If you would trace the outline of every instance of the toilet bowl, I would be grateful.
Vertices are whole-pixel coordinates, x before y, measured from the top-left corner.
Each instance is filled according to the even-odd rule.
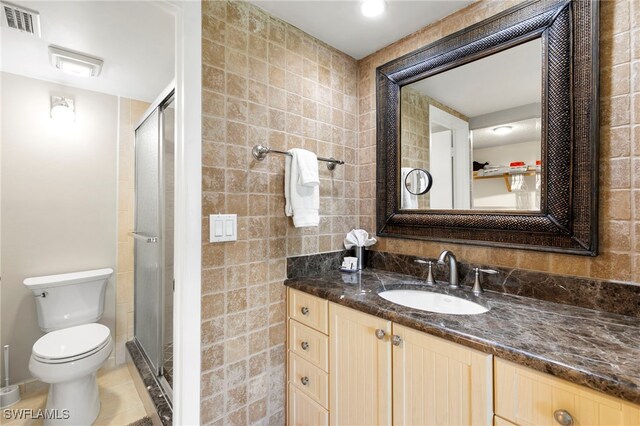
[[[50,383],[44,421],[44,426],[63,425],[91,425],[99,415],[100,405],[97,381],[97,370],[105,364],[113,349],[113,340],[108,327],[95,322],[102,316],[104,303],[104,294],[107,281],[113,272],[110,268],[98,270],[25,279],[24,283],[33,293],[35,297],[40,328],[47,333],[35,342],[29,362],[29,370],[33,377],[45,383]]]
[[[34,344],[29,364],[29,370],[35,378],[50,385],[46,409],[56,418],[45,419],[45,425],[73,424],[78,425],[90,425],[98,416],[100,409],[96,372],[107,360],[113,348],[113,341],[108,327],[96,323],[92,323],[51,332],[42,337]]]

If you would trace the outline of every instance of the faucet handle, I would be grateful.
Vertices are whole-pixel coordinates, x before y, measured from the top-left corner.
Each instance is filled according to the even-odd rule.
[[[475,273],[475,280],[472,291],[474,295],[478,296],[484,291],[481,284],[480,279],[480,274],[481,272],[493,275],[494,274],[498,274],[498,271],[491,269],[484,269],[477,267],[475,268],[473,268],[473,269]]]
[[[414,262],[420,264],[427,264],[428,266],[428,276],[426,280],[426,284],[431,285],[435,284],[435,280],[433,276],[432,267],[433,263],[432,261],[428,261],[421,259],[415,259]]]

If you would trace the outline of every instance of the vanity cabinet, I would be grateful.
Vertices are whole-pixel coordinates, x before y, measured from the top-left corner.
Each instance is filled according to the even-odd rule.
[[[576,426],[640,426],[640,406],[604,394],[455,343],[289,288],[288,293],[288,425],[436,425],[555,426],[572,424]],[[553,418],[557,410],[560,418]]]
[[[491,425],[493,420],[493,381],[492,356],[394,323],[393,328],[393,425]]]
[[[537,426],[557,426],[570,423],[571,418],[575,426],[640,426],[640,407],[549,375],[496,358],[495,362],[496,412],[496,425]],[[559,410],[564,418],[554,419],[554,413]]]
[[[391,425],[392,403],[392,352],[390,340],[392,322],[333,303],[329,303],[330,393],[330,425]]]
[[[318,426],[329,425],[328,409],[329,405],[328,348],[328,301],[290,288],[288,294],[287,354],[288,372],[287,376],[288,382],[287,390],[288,408],[288,425],[304,426],[311,425]]]
[[[444,340],[341,305],[336,304],[293,289],[288,289],[288,425],[395,425],[420,424],[491,425],[493,420],[492,356]]]
[[[329,303],[330,401],[330,424],[335,425],[491,425],[493,420],[492,356],[343,306]]]

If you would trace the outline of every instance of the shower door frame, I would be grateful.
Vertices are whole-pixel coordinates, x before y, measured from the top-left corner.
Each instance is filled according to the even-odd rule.
[[[144,113],[134,128],[134,212],[137,207],[137,164],[136,147],[137,141],[135,137],[135,133],[142,124],[152,115],[154,111],[158,110],[158,167],[159,174],[158,179],[158,221],[160,229],[158,235],[159,252],[158,256],[160,260],[158,273],[160,290],[159,304],[158,309],[164,314],[165,295],[164,291],[165,267],[164,263],[165,253],[164,239],[165,219],[164,209],[165,199],[165,186],[163,177],[165,165],[164,140],[164,107],[176,99],[175,81],[172,81],[150,105]],[[135,262],[139,240],[134,240],[134,333],[133,340],[140,350],[153,373],[154,378],[165,394],[169,403],[172,404],[173,398],[173,389],[169,384],[163,374],[164,362],[164,319],[163,314],[158,316],[157,333],[157,350],[160,355],[160,361],[156,367],[138,340],[136,333],[136,318],[137,314],[136,303],[138,296],[138,290],[135,284]],[[174,162],[175,162],[176,139],[176,126],[174,126]],[[138,215],[134,213],[134,229],[138,229]],[[176,187],[176,177],[174,164],[174,192]],[[174,204],[174,232],[175,230],[175,202]],[[174,267],[175,271],[175,241],[174,243]],[[175,273],[172,288],[175,288]]]

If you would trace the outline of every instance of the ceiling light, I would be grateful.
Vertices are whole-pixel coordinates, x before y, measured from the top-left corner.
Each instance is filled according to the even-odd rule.
[[[57,121],[66,122],[73,122],[75,119],[74,103],[72,99],[67,98],[59,96],[51,96],[51,118]]]
[[[512,130],[512,126],[500,126],[493,129],[493,132],[498,135],[504,135],[509,134]]]
[[[363,0],[361,4],[361,12],[364,16],[369,17],[375,17],[381,15],[384,11],[386,7],[386,4],[384,0]]]
[[[97,58],[51,45],[49,48],[49,52],[50,64],[66,73],[77,76],[86,77],[95,77],[99,75],[102,69],[103,61]]]

